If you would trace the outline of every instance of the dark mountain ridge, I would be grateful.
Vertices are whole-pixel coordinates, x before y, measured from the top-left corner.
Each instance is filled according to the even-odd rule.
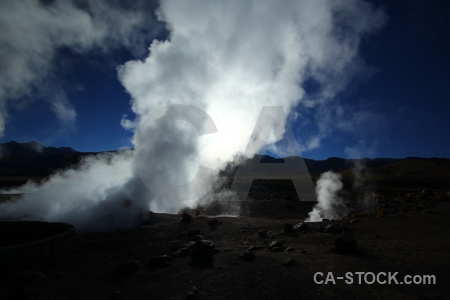
[[[250,161],[264,163],[282,163],[291,160],[299,160],[303,159],[313,179],[317,179],[320,174],[329,170],[339,172],[348,178],[352,177],[355,166],[363,166],[363,173],[368,178],[375,178],[379,182],[393,184],[397,182],[405,183],[409,186],[426,182],[427,186],[435,187],[439,189],[450,190],[450,159],[444,158],[428,158],[410,157],[398,159],[394,158],[380,158],[346,159],[335,157],[331,157],[325,160],[316,160],[298,157],[275,158],[267,155],[257,155],[251,160],[247,160],[242,163],[247,165]],[[46,177],[58,170],[66,169],[75,166],[86,156],[99,154],[99,152],[80,152],[68,147],[47,147],[37,142],[20,143],[12,141],[7,143],[0,144],[0,187],[13,184],[6,181],[21,177]],[[229,176],[233,177],[237,170],[237,166],[230,166],[221,172],[221,176]],[[295,168],[287,171],[295,173]],[[346,180],[350,182],[351,178]]]

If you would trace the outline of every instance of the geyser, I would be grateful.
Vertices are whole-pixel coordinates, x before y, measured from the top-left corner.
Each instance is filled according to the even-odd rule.
[[[30,192],[17,201],[1,205],[0,218],[12,218],[54,220],[70,222],[79,228],[108,229],[132,227],[147,209],[159,212],[176,212],[183,207],[196,204],[201,194],[209,191],[220,169],[241,154],[249,158],[259,151],[266,141],[256,134],[252,151],[245,151],[263,106],[280,106],[289,114],[306,96],[301,83],[313,77],[320,87],[318,103],[326,103],[344,88],[361,64],[358,54],[361,37],[380,27],[383,21],[383,14],[364,1],[351,0],[347,1],[214,1],[200,0],[188,1],[162,0],[157,13],[159,20],[165,23],[170,35],[167,40],[155,40],[150,44],[148,58],[128,62],[118,68],[118,78],[132,98],[132,109],[136,115],[136,120],[122,120],[128,129],[133,124],[135,153],[110,154],[85,160],[77,169],[60,172],[41,185],[29,184],[21,188]],[[217,131],[199,135],[206,125],[204,118],[197,127],[182,118],[174,118],[168,108],[172,105],[192,105],[202,110],[214,121]],[[146,188],[153,185],[152,180],[165,180],[171,184],[181,186],[191,181],[199,171],[199,166],[208,170],[207,176],[203,176],[201,185],[189,185],[189,189],[170,195]],[[268,127],[284,131],[288,118],[268,120]],[[164,109],[158,117],[151,114],[160,109]],[[141,176],[142,171],[149,176]]]

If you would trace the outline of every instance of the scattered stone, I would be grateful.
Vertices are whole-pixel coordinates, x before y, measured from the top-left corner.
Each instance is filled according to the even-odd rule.
[[[192,216],[190,214],[184,213],[181,216],[181,222],[184,223],[190,223],[192,220]]]
[[[257,251],[263,249],[263,247],[259,246],[251,246],[247,249],[250,251]]]
[[[352,219],[350,223],[354,224],[357,223],[361,223],[362,221],[360,219],[356,218],[354,219]]]
[[[164,268],[170,266],[171,266],[171,261],[173,261],[173,257],[166,255],[161,255],[163,256],[154,257],[150,259],[147,265],[147,268]]]
[[[262,238],[267,238],[267,232],[264,230],[260,230],[258,233],[259,237]]]
[[[211,262],[215,253],[215,246],[213,242],[208,240],[204,240],[196,241],[194,247],[192,247],[191,256],[192,261],[195,263],[204,263]]]
[[[194,241],[190,241],[188,242],[185,244],[184,244],[182,248],[185,248],[190,249],[195,246],[195,242]]]
[[[21,282],[32,282],[41,281],[45,279],[45,275],[41,272],[35,271],[25,271],[17,273],[14,277],[14,279]]]
[[[296,231],[305,232],[310,230],[309,225],[308,227],[307,223],[301,222],[303,223],[299,223],[295,225],[293,229]]]
[[[251,225],[246,225],[242,227],[241,228],[240,232],[244,232],[248,231],[248,230],[250,226]]]
[[[291,258],[292,259],[289,259],[282,263],[283,266],[288,267],[298,267],[299,265],[299,264],[296,260]]]
[[[253,261],[255,259],[256,255],[252,252],[251,252],[246,251],[241,254],[243,255],[239,255],[241,256],[239,257],[245,261]]]
[[[139,262],[136,260],[132,260],[127,262],[126,262],[115,267],[112,272],[111,274],[111,278],[117,278],[126,276],[131,274],[135,272],[139,269]]]
[[[183,257],[188,255],[189,253],[189,249],[185,248],[182,248],[174,252],[172,256],[175,257]]]
[[[284,228],[284,232],[287,233],[293,233],[294,231],[294,227],[293,225],[289,223],[285,223]]]
[[[356,240],[354,236],[350,233],[346,231],[344,231],[336,238],[335,243],[335,250],[340,253],[345,254],[353,253],[356,247]]]
[[[193,287],[191,291],[190,291],[186,297],[187,300],[194,299],[195,299],[199,292],[197,288],[195,287]]]
[[[199,241],[204,239],[204,236],[199,234],[200,235],[195,235],[193,239],[195,240],[193,241]]]
[[[284,249],[281,247],[273,247],[269,249],[273,252],[280,252]]]
[[[278,241],[272,241],[268,246],[269,249],[276,248],[274,247],[282,248],[282,243]]]
[[[285,252],[291,252],[295,251],[295,248],[291,247],[287,247],[285,250]]]

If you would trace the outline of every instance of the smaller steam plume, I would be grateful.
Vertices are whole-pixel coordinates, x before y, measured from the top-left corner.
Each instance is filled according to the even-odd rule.
[[[346,214],[347,210],[345,205],[342,199],[336,194],[343,188],[343,184],[341,180],[341,175],[337,173],[330,171],[326,171],[328,172],[322,173],[316,185],[316,191],[318,202],[313,209],[308,215],[308,218],[304,221],[309,222],[316,222],[320,221],[324,218],[329,219],[340,219]]]

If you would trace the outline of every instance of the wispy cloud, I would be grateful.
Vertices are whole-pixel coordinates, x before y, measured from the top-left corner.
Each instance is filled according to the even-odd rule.
[[[46,86],[50,82],[58,87],[58,78],[52,74],[59,72],[58,67],[55,63],[55,56],[58,50],[64,47],[76,53],[86,53],[94,49],[106,53],[111,50],[120,47],[125,47],[134,52],[142,53],[145,48],[142,42],[147,39],[145,35],[151,36],[154,24],[152,14],[148,12],[144,1],[139,1],[128,7],[124,5],[122,1],[91,1],[87,2],[75,1],[40,1],[36,0],[22,1],[7,0],[0,3],[0,63],[2,70],[0,74],[0,136],[3,135],[8,118],[8,109],[12,102],[19,102],[24,97],[32,98],[35,93],[39,94],[42,85]],[[76,119],[75,107],[68,99],[63,100],[46,96],[51,108],[62,125],[72,126]]]

